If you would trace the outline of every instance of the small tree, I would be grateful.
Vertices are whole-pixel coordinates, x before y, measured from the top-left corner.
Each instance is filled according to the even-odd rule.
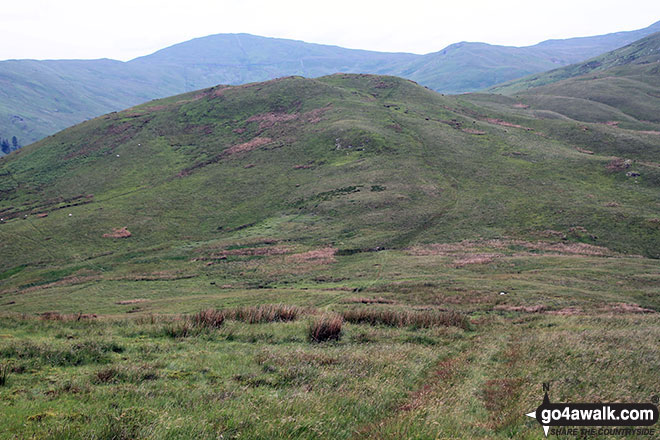
[[[14,150],[15,150],[21,147],[20,146],[18,142],[18,140],[16,136],[13,136],[12,139],[12,146]]]
[[[0,147],[1,151],[5,154],[8,154],[11,150],[9,142],[7,139],[2,139],[2,140],[0,143]]]

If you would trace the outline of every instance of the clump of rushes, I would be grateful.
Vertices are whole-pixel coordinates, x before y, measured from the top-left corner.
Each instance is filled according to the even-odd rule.
[[[172,322],[165,324],[163,331],[168,336],[174,338],[182,338],[199,335],[201,332],[201,328],[193,325],[190,319],[185,317],[183,318],[177,319]]]
[[[225,313],[220,310],[207,309],[199,312],[193,315],[180,316],[172,321],[165,324],[163,330],[166,335],[173,338],[182,338],[199,335],[206,330],[216,329],[221,327],[225,320]]]
[[[210,309],[208,309],[199,312],[191,317],[190,319],[192,323],[195,327],[204,328],[218,328],[222,326],[225,319],[225,315],[222,311]]]
[[[0,364],[0,386],[6,386],[9,373],[10,367],[9,363],[2,363],[4,364]]]
[[[333,340],[339,340],[341,336],[343,321],[344,321],[341,315],[324,315],[312,321],[309,330],[309,339],[313,342],[321,342]]]
[[[165,324],[164,331],[166,335],[175,338],[180,338],[198,335],[206,330],[216,329],[221,327],[226,319],[230,319],[245,322],[251,324],[271,322],[281,322],[292,321],[296,319],[303,313],[303,309],[294,305],[271,304],[265,305],[246,307],[224,310],[207,309],[192,315],[179,316],[172,321]]]
[[[358,309],[352,309],[342,312],[342,316],[347,322],[356,323],[364,323],[372,325],[385,325],[395,327],[410,327],[426,328],[444,326],[453,326],[465,329],[470,329],[470,323],[468,319],[465,315],[455,312],[425,311],[412,311],[385,309],[373,309],[362,308]]]
[[[293,305],[275,304],[267,304],[263,305],[225,310],[225,315],[227,318],[252,324],[256,323],[275,322],[294,321],[303,311],[301,308]]]

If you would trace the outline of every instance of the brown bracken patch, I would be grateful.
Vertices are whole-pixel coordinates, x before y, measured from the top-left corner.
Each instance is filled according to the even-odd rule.
[[[286,262],[293,263],[320,264],[319,265],[332,263],[336,261],[335,256],[337,249],[332,247],[327,247],[325,248],[317,249],[302,253],[290,255],[286,257]]]
[[[298,114],[292,113],[267,113],[255,115],[247,119],[247,122],[259,122],[259,130],[264,130],[282,122],[287,122],[298,118]]]
[[[235,145],[223,151],[221,155],[225,157],[230,156],[236,154],[243,153],[251,151],[272,141],[272,139],[267,137],[255,137],[255,138],[247,142],[241,144]]]
[[[501,119],[493,118],[486,118],[485,120],[490,123],[502,126],[515,128],[519,128],[524,129],[528,131],[532,131],[532,129],[527,127],[505,121]]]
[[[606,312],[619,313],[656,313],[656,311],[652,309],[644,308],[637,304],[631,303],[610,303],[601,309]]]
[[[128,231],[127,227],[123,227],[121,228],[114,228],[112,232],[110,233],[103,234],[104,239],[105,238],[126,238],[131,237],[132,233]]]

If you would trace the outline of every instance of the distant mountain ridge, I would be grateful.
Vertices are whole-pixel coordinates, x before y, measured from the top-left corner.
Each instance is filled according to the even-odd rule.
[[[241,84],[292,75],[317,77],[338,72],[355,72],[403,76],[442,93],[461,93],[484,89],[503,82],[577,62],[630,43],[660,29],[660,21],[644,29],[598,36],[546,41],[533,46],[523,47],[495,46],[483,43],[455,43],[440,51],[426,55],[375,52],[243,34],[220,34],[195,39],[168,47],[149,55],[125,62],[106,59],[94,60],[9,60],[0,62],[0,137],[9,139],[15,135],[23,146],[84,120],[107,112],[120,110],[149,100],[220,84]]]
[[[660,31],[613,51],[585,61],[497,86],[492,88],[492,92],[514,96],[519,100],[535,109],[543,109],[565,117],[585,122],[601,122],[630,128],[643,129],[646,124],[660,122],[660,50]],[[597,110],[593,107],[598,104]]]

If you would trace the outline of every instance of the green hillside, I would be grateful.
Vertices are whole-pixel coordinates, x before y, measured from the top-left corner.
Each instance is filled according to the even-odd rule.
[[[219,438],[382,439],[420,438],[539,439],[543,429],[524,415],[542,403],[542,382],[549,382],[556,401],[646,401],[658,378],[660,321],[660,204],[660,124],[646,121],[642,129],[579,121],[499,95],[444,96],[404,79],[388,76],[337,74],[314,79],[291,77],[239,86],[219,86],[159,100],[89,120],[0,158],[0,408],[0,438],[215,439]]]
[[[337,75],[314,80],[295,77],[237,87],[220,87],[156,101],[76,126],[13,154],[2,161],[2,213],[11,220],[1,226],[3,233],[25,239],[3,240],[4,267],[46,259],[41,245],[24,250],[34,239],[34,225],[51,241],[43,244],[54,259],[88,258],[104,248],[128,245],[109,242],[101,236],[115,227],[127,226],[136,236],[129,243],[153,244],[184,237],[195,240],[219,238],[246,224],[258,229],[267,225],[289,238],[310,221],[316,227],[306,231],[306,241],[320,243],[329,240],[347,247],[403,247],[422,241],[447,241],[504,236],[531,237],[548,229],[563,230],[580,225],[598,238],[592,242],[617,251],[658,256],[658,232],[648,221],[657,214],[654,198],[658,182],[657,168],[640,163],[658,161],[657,135],[633,131],[613,132],[607,127],[594,126],[588,137],[604,137],[608,143],[579,145],[605,155],[584,155],[575,150],[581,130],[575,123],[484,111],[460,98],[444,97],[407,81],[390,77]],[[632,180],[606,169],[612,155],[633,160],[644,177]],[[76,209],[57,209],[63,200],[85,200]],[[612,199],[622,205],[615,211],[602,205]],[[33,219],[35,214],[56,209],[47,219]],[[30,221],[15,220],[28,214]],[[625,221],[616,220],[625,212]]]
[[[498,83],[580,61],[627,44],[660,29],[660,22],[641,30],[590,37],[546,41],[529,47],[508,47],[477,43],[457,43],[437,52],[425,55],[374,52],[243,34],[219,34],[195,39],[172,46],[128,62],[109,60],[60,60],[56,61],[12,60],[0,61],[0,137],[8,139],[15,135],[23,146],[84,120],[112,111],[116,111],[150,100],[221,84],[241,84],[291,75],[317,77],[338,72],[366,73],[395,75],[415,80],[423,85],[444,93],[459,93],[480,90]]]
[[[656,33],[629,45],[587,61],[526,78],[493,88],[493,92],[512,95],[536,109],[544,109],[577,120],[592,122],[606,122],[624,127],[643,129],[650,123],[660,122],[657,109],[660,104],[658,92],[660,88],[660,33]]]
[[[604,53],[633,42],[660,30],[660,21],[642,30],[616,33],[598,36],[545,41],[532,46],[520,47],[500,46],[481,43],[464,42],[453,44],[438,52],[425,55],[399,70],[387,72],[411,79],[442,93],[461,93],[479,91],[503,82],[520,78],[530,74],[544,72],[560,66],[566,66]]]

